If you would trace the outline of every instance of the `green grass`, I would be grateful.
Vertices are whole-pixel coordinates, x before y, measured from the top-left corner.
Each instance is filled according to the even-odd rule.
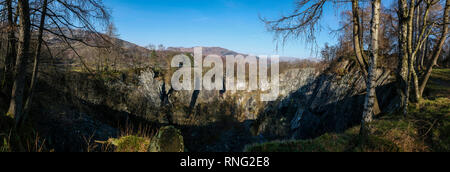
[[[450,152],[450,98],[438,98],[434,100],[426,100],[421,103],[420,107],[412,108],[410,112],[418,130],[433,151],[446,152]]]
[[[0,152],[11,152],[11,147],[10,147],[8,139],[5,137],[0,137],[1,138],[2,138],[0,141]]]
[[[450,77],[449,79],[450,73],[450,69],[434,69],[432,74],[432,78],[437,79],[445,80],[446,81],[450,81]]]
[[[172,126],[161,127],[155,136],[151,133],[145,133],[146,129],[141,129],[136,133],[131,133],[131,131],[126,131],[121,137],[117,138],[111,138],[105,142],[97,142],[102,144],[105,149],[100,152],[159,152],[184,152],[184,143],[183,138],[180,131]]]
[[[445,97],[450,98],[450,69],[434,69],[431,78],[424,93],[425,94],[424,96],[428,98]]]
[[[0,116],[0,152],[9,152],[11,151],[10,138],[10,129],[13,125],[13,120],[8,117],[6,115]]]
[[[411,123],[410,123],[405,120],[380,120],[373,123],[372,125],[374,129],[374,134],[363,140],[359,137],[359,127],[355,127],[346,131],[346,132],[340,134],[332,133],[326,134],[315,139],[290,141],[279,141],[253,145],[247,147],[245,151],[248,152],[407,152],[428,151],[425,145],[418,139],[418,135]]]
[[[150,139],[148,138],[129,135],[130,136],[125,136],[118,139],[110,139],[108,142],[113,145],[115,146],[114,152],[147,152],[149,149],[150,143]]]
[[[329,133],[314,139],[306,140],[277,141],[260,144],[250,145],[246,147],[245,151],[250,152],[450,152],[450,69],[436,69],[433,73],[431,80],[427,87],[428,95],[429,100],[424,100],[419,104],[410,106],[408,118],[396,113],[386,115],[381,117],[371,124],[373,130],[371,135],[363,140],[359,136],[359,125],[342,133]]]

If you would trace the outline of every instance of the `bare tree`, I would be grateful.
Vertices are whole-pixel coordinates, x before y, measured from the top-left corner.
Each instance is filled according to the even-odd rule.
[[[331,61],[336,58],[337,50],[336,46],[331,46],[327,43],[325,43],[325,47],[322,49],[321,53],[323,60],[325,60],[327,62]]]
[[[13,81],[12,95],[10,104],[9,109],[6,115],[16,119],[16,122],[19,122],[21,117],[20,115],[23,113],[23,107],[25,82],[26,62],[29,57],[29,53],[31,33],[30,31],[31,27],[30,15],[29,0],[18,0],[18,14],[20,19],[19,26],[19,36],[17,56],[16,62],[15,73],[15,77]]]
[[[399,94],[401,98],[400,107],[402,107],[405,115],[409,112],[407,110],[409,99],[409,79],[410,73],[409,75],[408,48],[408,15],[409,17],[408,9],[408,5],[407,0],[398,0],[398,7],[399,29],[399,41],[398,45],[399,47],[398,62],[398,66],[396,74],[397,76],[397,89]]]
[[[310,0],[300,0],[295,3],[297,3],[297,7],[292,15],[281,17],[280,19],[271,21],[272,20],[263,19],[267,26],[269,31],[274,32],[277,38],[281,39],[283,43],[290,38],[303,38],[307,43],[315,43],[315,34],[318,28],[320,30],[319,21],[323,14],[323,8],[327,1],[323,0],[314,1]],[[374,78],[371,78],[368,71],[370,67],[365,57],[363,42],[364,31],[362,18],[360,16],[361,11],[359,7],[359,0],[352,0],[352,20],[353,32],[352,36],[353,44],[353,50],[356,56],[356,60],[358,63],[361,71],[368,84],[367,86],[369,91],[368,95],[370,98],[370,107],[366,107],[365,118],[372,118],[372,114],[378,114],[381,112],[376,94],[376,83],[372,83],[372,80],[376,80],[376,61],[374,66],[375,70],[372,74]],[[374,16],[378,22],[381,15],[381,2],[373,2],[377,8],[375,17],[375,11],[372,12],[372,20]],[[371,44],[378,55],[379,48],[378,43],[378,38],[376,38],[377,44],[375,45],[372,38]],[[372,24],[372,28],[376,26],[376,34],[378,37],[379,27],[379,22]],[[371,35],[375,34],[373,30],[371,30]],[[371,57],[376,59],[378,57]],[[338,2],[334,1],[332,2],[336,3]]]
[[[15,70],[15,75],[13,82],[11,101],[7,115],[16,119],[16,125],[23,122],[32,102],[33,91],[38,78],[39,64],[39,56],[41,52],[42,43],[48,47],[49,42],[46,42],[44,38],[46,34],[55,36],[65,43],[69,49],[74,51],[79,58],[81,63],[89,70],[80,56],[72,44],[76,42],[89,46],[95,47],[101,45],[110,44],[96,28],[100,25],[109,23],[109,14],[100,0],[44,0],[40,3],[32,1],[32,3],[28,0],[18,0],[18,7],[17,14],[20,18],[19,27],[19,37]],[[38,43],[37,48],[34,54],[34,62],[31,85],[29,86],[28,94],[30,96],[25,98],[26,73],[27,63],[30,57],[30,46],[32,31],[32,27],[38,28]],[[35,17],[40,13],[41,18],[40,23],[36,24],[31,21],[32,16]],[[30,4],[34,5],[30,9]]]
[[[411,0],[410,5],[409,13],[408,28],[408,46],[409,66],[410,80],[414,89],[414,102],[420,102],[422,96],[419,92],[419,88],[418,85],[419,81],[418,76],[416,70],[416,64],[418,53],[420,49],[425,43],[425,42],[431,33],[434,23],[428,22],[428,17],[432,4],[433,6],[433,1],[424,1],[426,4],[426,9],[422,18],[423,23],[421,24],[419,19],[420,19],[419,13],[415,14],[416,8],[420,10],[420,2],[416,3],[416,0]],[[422,25],[422,30],[414,32],[414,15],[416,15],[417,21],[416,25]]]
[[[372,0],[372,9],[371,32],[371,37],[370,35],[371,41],[369,51],[370,53],[369,66],[367,84],[367,88],[368,92],[365,99],[365,103],[364,107],[363,118],[361,126],[361,135],[368,135],[370,131],[370,123],[372,122],[373,118],[376,95],[375,88],[376,90],[376,75],[378,55],[378,51],[379,45],[378,41],[379,37],[380,15],[381,11],[381,0]]]
[[[352,18],[353,24],[353,41],[354,51],[356,55],[356,58],[362,72],[367,76],[368,74],[367,67],[368,65],[366,60],[365,59],[364,54],[364,50],[362,47],[362,41],[361,37],[363,30],[361,27],[360,19],[361,20],[359,13],[360,13],[359,2],[358,0],[352,0],[352,6],[353,20]]]
[[[117,71],[117,65],[121,52],[122,46],[122,42],[118,40],[119,35],[116,26],[113,24],[115,23],[110,23],[108,26],[106,34],[107,34],[109,41],[111,44],[110,51],[110,55],[113,59],[112,66],[114,71]]]
[[[117,29],[113,23],[110,23],[107,27],[106,29],[105,38],[108,42],[107,46],[98,48],[94,48],[92,49],[96,49],[97,53],[97,71],[104,72],[108,72],[112,67],[114,71],[115,70],[117,69],[116,66],[118,58],[121,48],[121,42],[117,39],[119,35],[117,33]]]
[[[420,95],[423,95],[426,86],[433,70],[433,67],[437,65],[437,62],[442,51],[442,49],[445,43],[448,36],[449,19],[450,11],[450,0],[446,0],[446,4],[445,6],[443,20],[441,26],[442,24],[442,30],[441,35],[437,44],[433,52],[433,58],[427,69],[423,78],[422,84],[420,86]]]
[[[163,44],[159,44],[158,47],[159,52],[160,51],[164,51],[166,49],[164,45]]]
[[[15,63],[16,59],[16,48],[15,25],[16,25],[14,21],[13,14],[14,16],[12,0],[6,0],[5,3],[6,3],[7,17],[7,50],[4,66],[5,64],[4,73],[2,84],[3,91],[9,96],[11,95],[12,83]]]
[[[364,31],[362,25],[360,14],[359,1],[357,0],[352,0],[352,10],[353,18],[352,16],[353,30],[353,42],[354,52],[356,56],[356,60],[358,63],[360,67],[360,69],[364,75],[366,79],[366,81],[368,81],[370,76],[368,76],[368,67],[369,67],[365,57],[365,54],[363,46],[363,33]],[[374,100],[373,113],[377,114],[381,113],[376,93],[372,96],[375,96]],[[366,86],[369,87],[369,85]]]
[[[19,120],[19,125],[25,121],[29,113],[33,99],[35,86],[38,78],[38,73],[40,60],[40,56],[42,47],[43,38],[43,34],[45,23],[46,14],[47,10],[48,0],[43,0],[42,5],[42,12],[40,20],[40,23],[38,31],[38,40],[37,47],[35,51],[34,58],[33,73],[32,71],[31,85],[29,88],[28,92],[28,96],[25,103],[24,112],[22,116]]]
[[[147,50],[153,50],[151,51],[156,50],[156,46],[152,44],[148,44],[145,48],[149,49]]]
[[[433,66],[436,64],[437,60],[431,62],[423,78],[422,84],[420,84],[419,76],[422,62],[418,63],[417,57],[420,51],[428,52],[422,48],[424,47],[428,47],[426,43],[430,38],[430,36],[435,28],[438,19],[430,19],[431,10],[433,6],[439,3],[439,1],[433,0],[422,0],[418,1],[414,0],[406,1],[408,0],[398,0],[399,32],[399,62],[397,75],[399,92],[402,98],[401,106],[402,106],[404,115],[407,115],[410,98],[410,92],[414,93],[412,101],[416,103],[421,101],[423,95],[423,91],[431,74]],[[438,59],[441,53],[442,47],[445,43],[448,32],[448,4],[444,11],[444,16],[442,20],[442,33],[433,53],[433,60]],[[423,54],[422,60],[425,59],[426,54]],[[423,7],[421,11],[421,4],[425,4]],[[411,92],[411,86],[413,89]]]
[[[288,39],[301,39],[306,42],[314,45],[316,40],[316,31],[320,29],[320,20],[323,15],[324,7],[326,4],[326,2],[332,2],[329,0],[296,0],[296,8],[292,14],[287,16],[283,16],[276,20],[270,20],[263,18],[261,19],[266,25],[269,31],[274,33],[276,38],[282,41],[283,45]]]

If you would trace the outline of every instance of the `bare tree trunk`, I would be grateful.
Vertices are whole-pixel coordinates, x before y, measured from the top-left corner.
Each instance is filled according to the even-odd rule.
[[[424,22],[423,24],[421,23],[422,9],[420,5],[419,5],[417,9],[416,18],[416,34],[415,36],[416,40],[420,40],[421,39],[420,36],[419,31],[426,27]],[[416,71],[419,72],[421,71],[420,65],[420,61],[423,49],[423,44],[419,47],[418,51],[415,63],[416,63]]]
[[[372,10],[371,33],[371,40],[369,52],[370,52],[369,68],[368,73],[367,88],[368,92],[366,96],[365,101],[363,116],[361,127],[361,135],[365,136],[369,134],[371,129],[370,124],[372,122],[374,113],[374,107],[376,96],[376,79],[377,63],[379,48],[379,42],[378,44],[379,34],[380,17],[381,9],[381,0],[372,0]]]
[[[422,24],[423,27],[414,31],[414,23],[413,23],[415,7],[417,6],[420,7],[420,5],[417,5],[415,0],[411,0],[410,7],[409,19],[408,24],[408,43],[409,65],[409,70],[414,93],[414,97],[413,101],[419,104],[422,99],[422,95],[420,92],[419,81],[418,74],[415,72],[420,70],[420,67],[415,65],[419,65],[417,58],[419,52],[422,48],[431,33],[432,29],[426,29],[430,26],[434,26],[427,21],[430,10],[433,5],[433,1],[425,1],[426,5],[426,8],[424,12],[423,16],[419,16],[420,11],[418,11],[416,17],[417,17],[416,26],[420,26],[420,17],[423,17]],[[415,34],[414,38],[411,37]]]
[[[419,64],[421,72],[424,70],[424,62],[427,54],[429,50],[428,51],[429,47],[428,49],[429,45],[429,38],[427,38],[423,48],[422,50],[423,52],[422,51],[422,56],[420,60],[420,64]]]
[[[404,115],[407,115],[407,110],[409,98],[408,93],[409,69],[408,71],[409,66],[408,61],[408,47],[407,49],[408,44],[407,40],[408,36],[408,5],[407,0],[398,0],[399,10],[398,14],[399,18],[399,58],[397,72],[397,91],[401,98],[400,106],[403,110]]]
[[[410,3],[409,13],[408,18],[408,44],[408,63],[409,65],[408,70],[409,76],[409,80],[407,84],[407,98],[410,98],[409,97],[411,85],[412,82],[412,87],[414,92],[413,96],[414,96],[413,102],[419,102],[421,98],[420,93],[419,95],[418,81],[419,83],[418,78],[415,69],[415,64],[417,51],[415,50],[416,44],[420,44],[420,42],[414,34],[414,18],[416,2],[415,0],[411,0]]]
[[[5,62],[4,75],[2,83],[2,92],[3,90],[10,99],[10,95],[11,97],[12,82],[14,75],[14,67],[16,55],[16,46],[15,29],[15,25],[13,17],[13,13],[12,0],[6,0],[7,11],[8,27],[8,40],[7,51],[5,59]]]
[[[360,19],[359,12],[360,10],[359,5],[359,1],[357,0],[352,0],[353,23],[353,35],[354,53],[355,51],[357,61],[364,75],[368,75],[367,67],[367,63],[365,60],[361,42],[362,42],[361,38],[360,38],[362,30],[360,23]]]
[[[418,76],[414,67],[415,65],[414,66],[414,61],[410,62],[413,64],[411,67],[412,68],[411,71],[412,82],[414,94],[414,100],[416,103],[420,103],[422,99],[422,95],[420,94],[419,81]]]
[[[31,85],[28,91],[28,96],[25,103],[24,112],[19,122],[19,126],[24,122],[29,114],[29,112],[31,108],[34,91],[35,87],[38,77],[39,60],[42,46],[43,38],[43,33],[45,22],[47,7],[48,0],[43,0],[42,11],[41,19],[39,28],[38,33],[38,41],[37,48],[34,55],[34,61],[33,72],[31,81]]]
[[[363,46],[362,42],[363,42],[362,38],[363,32],[363,28],[361,23],[360,20],[361,19],[359,14],[360,10],[359,5],[359,1],[357,0],[352,0],[353,23],[353,38],[354,52],[356,56],[356,58],[361,70],[363,73],[365,78],[369,78],[368,77],[368,70],[367,72],[368,65],[365,59],[364,54]],[[378,99],[376,95],[375,93],[374,115],[381,113],[381,108],[380,110]],[[367,79],[366,80],[367,83]]]
[[[25,81],[26,67],[26,63],[29,55],[30,39],[31,35],[30,30],[31,23],[30,22],[29,0],[18,0],[18,13],[20,18],[19,27],[20,25],[19,34],[18,54],[17,55],[15,72],[16,74],[13,85],[12,91],[12,95],[9,109],[7,115],[16,119],[16,122],[18,122],[23,111],[23,104]]]
[[[423,79],[422,83],[420,87],[420,95],[424,96],[423,95],[424,91],[429,79],[431,76],[433,69],[433,67],[437,65],[438,60],[440,56],[444,45],[447,38],[448,30],[449,19],[450,7],[450,0],[446,0],[446,4],[444,13],[442,34],[437,45],[436,46],[433,52],[433,58],[428,67]]]

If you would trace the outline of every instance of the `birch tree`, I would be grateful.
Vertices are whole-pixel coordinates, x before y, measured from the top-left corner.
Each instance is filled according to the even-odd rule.
[[[368,71],[368,64],[366,60],[365,54],[363,46],[363,40],[362,36],[364,31],[361,22],[359,3],[359,1],[357,0],[352,0],[352,12],[353,16],[352,20],[353,26],[353,42],[354,52],[356,57],[356,61],[357,61],[360,67],[361,72],[363,73],[364,77],[367,81],[369,80]],[[375,92],[374,105],[373,110],[374,114],[379,114],[381,111],[379,106],[378,99],[376,94]]]
[[[375,90],[376,88],[376,77],[377,64],[379,44],[378,42],[379,34],[380,17],[381,9],[381,0],[372,0],[372,12],[371,29],[370,33],[371,33],[370,39],[371,39],[369,50],[370,54],[368,75],[367,84],[367,94],[365,98],[365,101],[363,114],[363,118],[361,126],[361,135],[368,135],[371,129],[370,124],[373,119],[374,109],[376,94]]]
[[[422,63],[418,63],[417,57],[421,47],[425,47],[427,42],[436,26],[438,25],[439,21],[430,21],[430,13],[433,6],[439,3],[439,1],[433,0],[423,0],[419,1],[413,0],[398,0],[399,32],[399,61],[397,75],[398,84],[397,85],[402,100],[400,104],[403,109],[404,116],[408,114],[408,107],[410,100],[411,100],[415,103],[419,103],[423,97],[423,93],[432,71],[442,51],[442,48],[446,40],[448,32],[448,24],[449,4],[448,0],[446,2],[441,23],[442,28],[439,40],[434,48],[432,60],[429,65],[423,77],[420,76]],[[425,10],[421,13],[420,7],[423,2],[425,5]],[[413,92],[413,98],[410,99],[410,93]],[[425,53],[421,59],[425,59]],[[419,78],[423,78],[421,83]]]
[[[443,47],[445,43],[448,36],[448,32],[450,20],[449,21],[450,9],[450,0],[446,0],[446,4],[445,6],[443,20],[441,24],[442,26],[442,30],[441,35],[432,55],[433,58],[427,69],[427,70],[423,78],[422,83],[419,88],[420,88],[419,93],[421,95],[423,95],[426,86],[433,70],[433,69],[437,64],[440,55],[441,55]]]
[[[398,7],[399,33],[398,44],[399,48],[398,59],[398,66],[396,74],[397,76],[397,90],[401,100],[399,104],[402,109],[404,114],[406,115],[408,111],[407,107],[409,102],[409,76],[410,76],[409,72],[408,51],[408,15],[409,17],[408,9],[408,5],[407,0],[398,0]]]

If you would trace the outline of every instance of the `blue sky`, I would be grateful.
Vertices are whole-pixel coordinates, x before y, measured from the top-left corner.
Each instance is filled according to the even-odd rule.
[[[184,47],[203,46],[217,46],[243,53],[262,55],[262,54],[271,55],[275,54],[283,56],[306,58],[314,56],[306,45],[300,41],[290,41],[282,48],[280,47],[276,52],[276,44],[272,33],[267,32],[265,25],[259,20],[259,16],[275,19],[284,14],[289,14],[292,10],[294,6],[294,0],[105,0],[104,2],[112,11],[113,20],[122,39],[144,46],[150,44],[162,44],[168,47],[172,46],[176,47],[180,46]],[[330,30],[326,28],[337,28],[339,23],[339,16],[340,12],[335,10],[334,6],[331,4],[325,8],[326,14],[322,21],[323,30],[317,33],[319,46],[327,42],[333,44],[337,40],[334,36],[329,34]]]

